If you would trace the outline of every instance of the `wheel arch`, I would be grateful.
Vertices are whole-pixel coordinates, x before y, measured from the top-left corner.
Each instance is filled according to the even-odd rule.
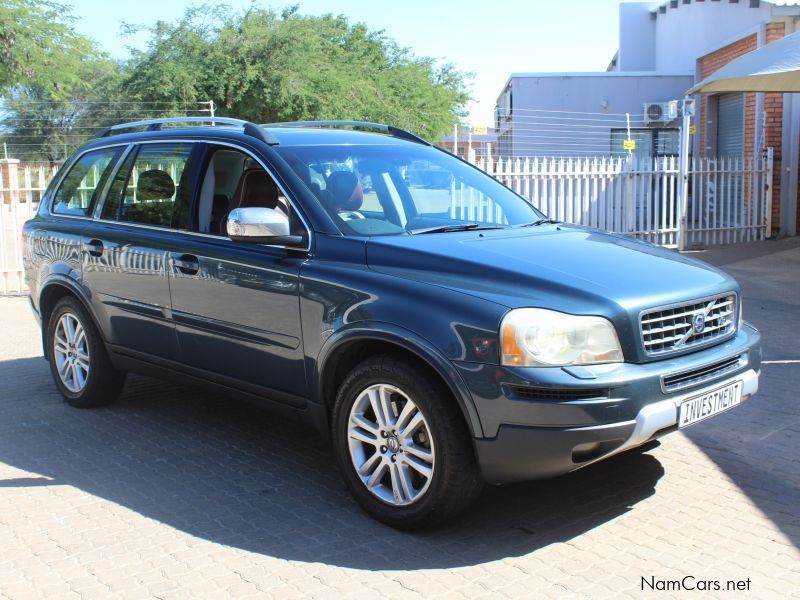
[[[425,367],[442,381],[452,394],[466,422],[472,437],[477,438],[483,437],[482,427],[470,393],[461,377],[453,366],[432,344],[414,333],[394,325],[382,323],[365,327],[363,322],[360,326],[337,332],[329,338],[323,347],[315,364],[312,397],[328,408],[332,407],[338,385],[352,368],[367,356],[374,353],[391,352],[401,353]]]
[[[52,312],[58,301],[67,296],[73,297],[81,304],[88,315],[100,336],[101,340],[105,341],[96,316],[90,308],[90,304],[77,284],[67,278],[52,278],[41,287],[38,304],[41,323],[42,345],[45,357],[47,359],[46,344],[46,336]]]

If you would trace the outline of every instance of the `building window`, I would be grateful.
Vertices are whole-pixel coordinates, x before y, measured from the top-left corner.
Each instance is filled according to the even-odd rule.
[[[633,153],[637,158],[674,156],[678,156],[680,143],[679,128],[632,128],[630,138],[636,142],[636,148]],[[610,140],[610,150],[612,155],[617,156],[627,155],[628,151],[624,149],[624,141],[628,139],[627,129],[611,129]]]

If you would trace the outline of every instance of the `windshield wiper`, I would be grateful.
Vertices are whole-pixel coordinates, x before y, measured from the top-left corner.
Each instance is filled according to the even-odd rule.
[[[546,218],[540,218],[538,220],[520,225],[517,227],[534,227],[539,226],[545,224],[557,224],[560,222],[554,219]]]
[[[457,231],[493,229],[504,229],[510,227],[506,225],[483,225],[473,222],[471,223],[456,224],[437,226],[433,227],[409,230],[409,233],[413,235],[422,234],[437,233]]]

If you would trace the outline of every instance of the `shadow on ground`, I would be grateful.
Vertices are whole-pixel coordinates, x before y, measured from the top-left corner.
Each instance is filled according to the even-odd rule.
[[[663,470],[658,460],[647,454],[624,455],[556,480],[486,489],[475,508],[459,522],[422,535],[395,531],[371,520],[358,509],[341,482],[329,450],[316,442],[313,430],[221,396],[140,377],[130,377],[119,403],[105,409],[79,410],[65,406],[57,395],[44,359],[32,358],[0,362],[0,380],[36,382],[14,386],[0,401],[0,461],[29,473],[0,481],[0,487],[68,485],[116,503],[195,536],[274,557],[364,569],[406,569],[459,567],[525,554],[550,543],[568,540],[628,511],[636,503],[652,495]]]
[[[729,413],[687,429],[684,433],[713,460],[795,545],[800,548],[800,405],[797,398],[800,382],[800,292],[800,237],[714,249],[692,255],[722,269],[735,277],[741,285],[745,319],[753,323],[762,333],[763,358],[766,362],[762,367],[759,392],[753,399]]]

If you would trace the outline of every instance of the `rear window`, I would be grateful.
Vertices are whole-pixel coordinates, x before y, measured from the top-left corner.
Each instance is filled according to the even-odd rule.
[[[110,171],[122,152],[124,147],[120,146],[88,152],[81,156],[71,168],[60,184],[54,198],[51,211],[55,214],[78,216],[90,216],[96,205]]]
[[[190,143],[159,143],[143,145],[130,154],[115,178],[102,211],[102,218],[127,222],[183,229],[188,227],[189,206],[191,194],[190,166],[194,145]]]

